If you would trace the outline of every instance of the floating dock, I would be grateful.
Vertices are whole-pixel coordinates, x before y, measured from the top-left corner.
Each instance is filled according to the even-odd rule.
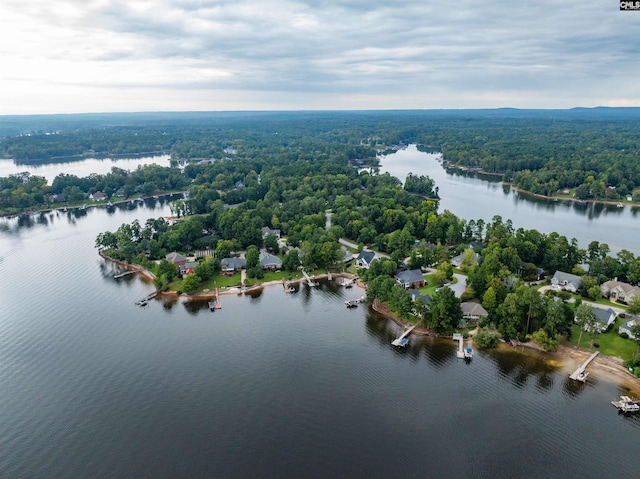
[[[352,300],[346,300],[345,303],[347,308],[354,308],[358,306],[359,300],[354,299]]]
[[[146,306],[148,303],[148,301],[156,297],[157,293],[158,292],[154,292],[139,300],[135,302],[135,305],[142,306]]]
[[[458,333],[454,333],[452,337],[453,340],[458,342],[457,358],[462,359],[465,357],[464,350],[464,339],[463,335]]]
[[[639,400],[631,398],[627,396],[620,396],[620,401],[611,401],[611,404],[615,407],[621,412],[629,413],[636,412],[640,411],[640,405],[638,405]]]
[[[599,353],[599,351],[596,351],[577,369],[569,376],[571,379],[583,382],[585,382],[587,378],[589,373],[585,371],[587,367]]]
[[[407,329],[401,336],[394,340],[391,344],[394,346],[400,346],[405,347],[408,342],[408,337],[411,333],[417,326],[417,324],[415,324]]]

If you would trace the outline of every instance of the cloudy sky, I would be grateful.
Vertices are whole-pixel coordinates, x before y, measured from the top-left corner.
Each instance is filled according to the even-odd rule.
[[[0,0],[0,114],[130,111],[463,108],[506,107],[537,108],[567,108],[577,106],[640,106],[640,11],[619,11],[619,2],[612,0],[455,0]]]

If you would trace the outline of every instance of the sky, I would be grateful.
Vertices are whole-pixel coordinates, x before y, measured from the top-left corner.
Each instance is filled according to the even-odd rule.
[[[325,0],[1,0],[0,5],[0,114],[156,111],[436,109],[443,108],[559,108],[609,106],[640,106],[640,11],[619,11],[619,2],[612,0],[455,0]]]

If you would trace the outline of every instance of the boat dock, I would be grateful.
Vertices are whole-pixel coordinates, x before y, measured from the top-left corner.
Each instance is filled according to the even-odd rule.
[[[411,333],[417,326],[417,324],[415,324],[404,331],[404,332],[401,336],[394,340],[391,344],[394,346],[405,346],[408,342],[408,337]]]
[[[308,285],[311,286],[315,287],[319,286],[319,283],[312,280],[303,268],[302,272]]]
[[[627,396],[620,396],[620,400],[616,401],[611,401],[611,404],[615,407],[621,412],[629,413],[630,412],[636,412],[640,411],[640,407],[638,404],[640,401],[634,398],[633,399]]]
[[[569,376],[571,379],[583,382],[585,382],[589,373],[585,371],[587,367],[599,353],[599,351],[594,352],[584,363]]]
[[[156,297],[157,293],[157,292],[154,291],[154,292],[141,299],[140,300],[135,302],[135,305],[142,306],[146,306],[148,303],[148,301]]]
[[[128,275],[133,274],[137,272],[137,270],[131,270],[127,271],[114,275],[114,279],[122,278],[123,277]]]

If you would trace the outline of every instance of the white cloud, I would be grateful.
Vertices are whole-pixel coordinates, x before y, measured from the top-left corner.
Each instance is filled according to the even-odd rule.
[[[0,5],[0,54],[4,64],[0,74],[0,113],[104,111],[236,109],[294,109],[520,107],[564,107],[609,104],[640,105],[640,87],[636,86],[640,65],[635,59],[640,46],[640,15],[618,11],[616,5],[598,0],[586,0],[578,4],[556,0],[525,2],[462,0],[456,2],[355,0],[329,1],[277,0],[262,2],[255,0],[67,0],[4,0]]]

